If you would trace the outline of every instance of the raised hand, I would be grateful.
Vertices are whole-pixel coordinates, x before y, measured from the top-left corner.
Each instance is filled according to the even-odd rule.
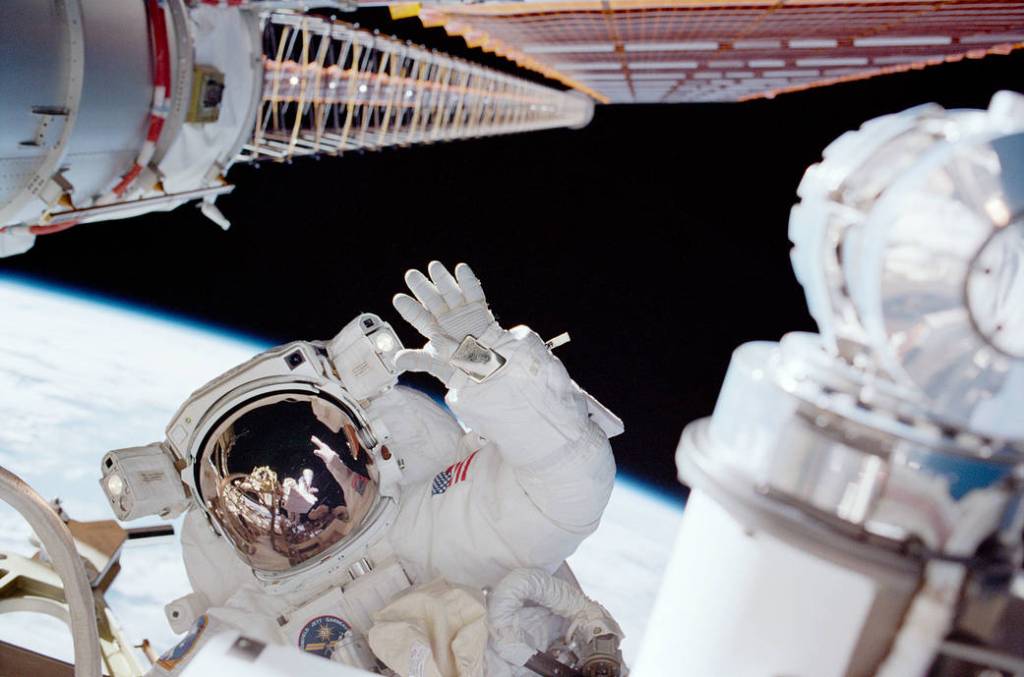
[[[429,372],[447,384],[456,370],[448,361],[464,339],[469,335],[486,345],[498,338],[502,332],[489,308],[479,280],[466,263],[456,265],[454,277],[439,261],[433,261],[428,266],[429,278],[418,270],[411,270],[406,273],[405,280],[413,296],[401,293],[394,296],[393,303],[400,315],[429,341],[421,350],[401,350],[396,357],[396,365],[402,370]]]
[[[310,438],[315,447],[313,453],[322,460],[325,464],[329,466],[336,462],[340,461],[340,457],[338,456],[337,452],[314,435]]]

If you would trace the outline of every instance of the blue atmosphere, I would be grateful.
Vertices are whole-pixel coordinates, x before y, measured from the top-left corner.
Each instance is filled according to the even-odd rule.
[[[276,344],[272,339],[254,334],[238,328],[224,326],[134,301],[130,301],[114,296],[61,284],[26,275],[6,272],[0,274],[0,281],[6,281],[42,291],[131,313],[192,330],[202,332],[251,347],[254,354],[266,350]],[[684,499],[668,490],[653,486],[619,469],[617,482],[679,509],[685,505]],[[422,391],[444,407],[443,393],[440,388],[433,390],[417,385],[412,386]]]

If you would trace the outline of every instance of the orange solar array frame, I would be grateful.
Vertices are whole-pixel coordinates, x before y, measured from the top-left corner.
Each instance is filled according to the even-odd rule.
[[[815,0],[717,0],[658,2],[648,0],[562,1],[392,7],[397,15],[418,13],[425,26],[443,26],[451,34],[464,36],[468,43],[502,55],[606,102],[667,102],[738,101],[966,58],[976,58],[1024,47],[1024,3],[976,0],[829,1]]]

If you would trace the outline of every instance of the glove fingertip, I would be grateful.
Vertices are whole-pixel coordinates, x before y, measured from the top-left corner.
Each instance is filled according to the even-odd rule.
[[[426,276],[420,271],[417,269],[413,268],[406,271],[404,279],[407,285],[414,285],[418,283],[421,283],[427,280]]]
[[[416,327],[420,322],[420,317],[423,310],[421,304],[411,297],[405,294],[396,294],[392,300],[393,306],[403,319]]]

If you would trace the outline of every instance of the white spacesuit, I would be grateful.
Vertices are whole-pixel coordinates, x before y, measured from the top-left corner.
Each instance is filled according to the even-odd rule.
[[[103,487],[120,519],[158,513],[168,518],[187,510],[182,533],[183,556],[194,592],[166,607],[173,628],[190,633],[157,662],[156,673],[178,674],[212,634],[233,629],[261,642],[282,643],[366,669],[409,675],[532,675],[543,651],[578,667],[591,658],[605,670],[622,660],[617,648],[621,630],[600,606],[584,598],[564,561],[597,526],[613,486],[615,465],[607,437],[621,431],[621,422],[575,384],[544,341],[524,326],[506,332],[493,319],[476,276],[464,263],[451,273],[434,261],[427,276],[412,270],[405,277],[414,296],[396,295],[395,308],[429,341],[422,350],[404,350],[389,326],[374,315],[362,314],[329,343],[292,343],[266,352],[198,390],[172,420],[165,443],[108,453],[103,462]],[[431,372],[448,386],[446,401],[458,420],[423,393],[396,384],[397,375],[406,370]],[[589,637],[574,643],[573,632],[583,624]],[[599,636],[604,645],[583,645]],[[482,595],[499,585],[501,594]]]

